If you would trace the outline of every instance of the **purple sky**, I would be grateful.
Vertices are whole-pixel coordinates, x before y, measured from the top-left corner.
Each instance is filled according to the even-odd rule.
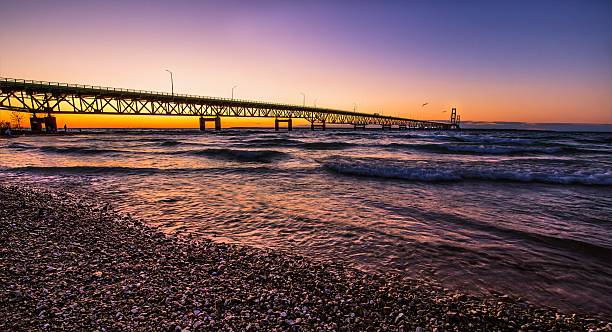
[[[167,67],[175,72],[177,91],[204,95],[227,96],[232,86],[238,84],[237,94],[240,98],[301,103],[301,92],[306,93],[310,104],[352,110],[354,102],[362,112],[380,112],[431,119],[446,118],[444,111],[458,106],[463,119],[478,121],[512,121],[612,123],[612,1],[230,1],[53,1],[3,0],[0,13],[0,76],[97,84],[156,90],[168,90]],[[422,102],[430,102],[429,109],[419,109]]]

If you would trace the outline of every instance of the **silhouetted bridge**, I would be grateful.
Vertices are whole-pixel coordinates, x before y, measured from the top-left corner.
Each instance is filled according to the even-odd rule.
[[[0,109],[22,112],[28,112],[33,114],[30,120],[32,130],[41,130],[44,123],[46,131],[57,131],[54,113],[85,114],[171,115],[176,116],[200,116],[200,129],[204,131],[206,122],[211,121],[215,123],[215,130],[221,130],[221,117],[269,117],[275,119],[275,129],[279,130],[279,123],[287,122],[288,130],[292,130],[292,119],[305,119],[311,123],[311,129],[325,129],[325,124],[346,124],[363,129],[369,125],[377,125],[385,129],[397,128],[434,129],[445,130],[459,128],[459,117],[453,108],[450,123],[427,121],[364,113],[295,105],[189,95],[84,85],[16,79],[0,78]],[[36,113],[42,113],[44,117],[37,117]]]

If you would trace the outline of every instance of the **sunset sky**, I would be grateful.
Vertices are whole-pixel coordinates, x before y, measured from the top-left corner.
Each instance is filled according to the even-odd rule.
[[[175,92],[213,96],[228,97],[236,84],[236,98],[300,104],[305,92],[308,104],[350,110],[356,103],[358,111],[430,119],[447,119],[450,107],[457,107],[464,121],[492,121],[612,123],[612,1],[208,1],[56,1],[2,0],[0,11],[0,77],[32,79],[162,91],[171,91],[168,69],[174,72]],[[60,125],[67,121],[71,127],[197,127],[197,119],[76,116],[60,117]],[[259,120],[224,120],[224,125],[273,125],[270,119]],[[8,113],[2,112],[0,119],[8,119]]]

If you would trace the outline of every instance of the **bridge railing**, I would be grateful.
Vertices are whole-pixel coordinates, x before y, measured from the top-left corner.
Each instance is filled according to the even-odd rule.
[[[68,87],[90,89],[102,90],[120,92],[126,92],[147,94],[151,94],[171,96],[185,97],[200,98],[212,98],[214,97],[208,97],[200,96],[196,95],[171,93],[154,91],[131,89],[110,87],[91,85],[72,84],[56,82],[33,80],[18,79],[6,78],[0,78],[0,81],[29,84],[63,87]],[[215,98],[216,99],[227,99],[225,98]]]

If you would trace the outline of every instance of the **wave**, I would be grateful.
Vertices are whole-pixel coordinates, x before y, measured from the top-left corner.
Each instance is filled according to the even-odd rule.
[[[175,146],[183,144],[182,142],[177,141],[173,141],[165,140],[167,141],[163,141],[158,145],[168,147],[171,146]]]
[[[354,137],[369,136],[373,136],[380,133],[379,131],[369,130],[365,130],[367,131],[337,131],[325,132],[329,134],[326,135],[335,136],[343,136]]]
[[[588,255],[590,258],[595,257],[607,261],[612,254],[612,248],[592,242],[588,242],[578,238],[572,238],[571,235],[565,236],[558,234],[537,233],[510,226],[497,223],[491,223],[473,218],[465,218],[454,214],[441,211],[425,211],[429,216],[453,224],[455,227],[462,228],[466,227],[491,234],[501,235],[505,238],[513,238],[537,243],[541,246],[543,245],[567,252],[571,254],[580,253]],[[449,250],[462,250],[454,246],[450,246]]]
[[[506,154],[510,155],[515,154],[527,154],[531,153],[546,154],[556,154],[564,151],[564,148],[556,147],[545,147],[523,146],[514,146],[492,145],[443,145],[443,149],[444,149],[450,152],[461,153],[491,154]]]
[[[357,145],[353,143],[343,142],[330,141],[332,142],[304,142],[300,140],[295,139],[283,138],[256,138],[258,139],[245,140],[240,143],[247,146],[262,147],[275,147],[279,146],[288,147],[295,147],[304,149],[309,150],[330,150],[343,149],[351,147]]]
[[[161,170],[157,168],[143,168],[131,167],[109,166],[25,166],[23,167],[19,167],[3,169],[6,171],[51,174],[93,174],[108,173],[129,174],[140,173],[138,174],[149,173],[155,173]]]
[[[278,159],[286,158],[288,154],[280,151],[270,150],[242,150],[222,148],[210,148],[208,149],[188,151],[186,153],[194,155],[205,156],[211,158],[230,160],[244,162],[251,162],[270,163]]]
[[[456,141],[472,143],[491,143],[496,144],[503,143],[508,144],[529,145],[533,145],[538,143],[532,139],[521,138],[499,137],[490,136],[470,135],[454,135],[449,137]]]
[[[344,149],[352,147],[357,145],[357,144],[345,142],[307,142],[300,145],[300,147],[301,147],[308,150],[331,150]]]
[[[320,162],[324,168],[339,174],[383,178],[388,178],[428,182],[445,182],[469,180],[521,182],[528,183],[571,184],[612,186],[612,170],[592,170],[588,171],[580,170],[573,171],[569,170],[557,170],[553,168],[536,170],[527,168],[504,169],[503,167],[494,165],[481,165],[460,163],[452,164],[417,164],[417,166],[397,164],[385,159],[378,159],[364,160],[348,158],[330,158]]]
[[[125,175],[149,175],[161,173],[168,174],[178,174],[213,173],[279,173],[281,170],[261,166],[255,167],[247,167],[193,168],[159,168],[137,167],[107,166],[23,166],[25,167],[1,168],[0,171],[5,171],[19,173],[33,173],[59,175],[97,175],[102,174]]]
[[[87,147],[79,147],[75,146],[69,147],[45,146],[38,148],[40,151],[53,153],[66,154],[91,155],[102,154],[106,154],[125,153],[126,151],[111,149],[103,149]]]
[[[586,138],[574,139],[576,142],[583,143],[604,144],[612,144],[612,134],[610,137],[600,138],[591,138],[593,139]]]
[[[518,155],[541,154],[549,155],[560,154],[602,153],[609,153],[609,151],[600,149],[592,149],[564,146],[526,146],[520,145],[516,146],[510,145],[487,145],[465,144],[443,144],[439,143],[419,144],[409,144],[393,143],[387,145],[379,146],[382,147],[404,149],[409,149],[433,153],[450,154],[466,154],[489,155]]]
[[[240,143],[247,146],[262,147],[285,146],[293,146],[301,144],[301,141],[293,139],[283,138],[256,138],[252,139],[246,140],[241,139]]]
[[[11,142],[5,147],[12,149],[26,150],[27,149],[36,149],[37,147],[23,143]]]

